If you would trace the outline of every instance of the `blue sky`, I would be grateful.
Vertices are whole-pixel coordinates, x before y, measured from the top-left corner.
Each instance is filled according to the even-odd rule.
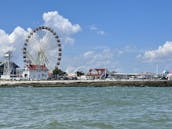
[[[172,48],[172,16],[171,14],[172,10],[171,6],[172,2],[171,0],[85,0],[76,0],[72,1],[66,0],[46,0],[48,1],[34,0],[2,0],[0,6],[0,29],[5,31],[9,35],[13,32],[16,27],[19,26],[25,30],[28,28],[33,28],[44,24],[43,18],[43,14],[47,12],[56,11],[62,16],[70,21],[73,25],[77,24],[80,26],[80,30],[76,33],[70,35],[74,41],[71,43],[64,43],[62,69],[71,71],[75,69],[88,69],[92,67],[106,67],[111,70],[115,70],[119,72],[148,72],[146,71],[156,72],[156,66],[159,66],[159,73],[164,69],[172,70],[172,64],[170,59],[172,54],[171,46]]]

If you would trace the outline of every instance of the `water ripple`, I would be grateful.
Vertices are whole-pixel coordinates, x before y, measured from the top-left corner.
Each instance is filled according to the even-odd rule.
[[[156,129],[171,129],[172,125],[172,88],[147,88],[145,87],[141,88],[131,87],[133,88],[125,87],[97,87],[93,88],[85,87],[76,87],[46,88],[0,88],[0,128],[3,129],[132,129]]]

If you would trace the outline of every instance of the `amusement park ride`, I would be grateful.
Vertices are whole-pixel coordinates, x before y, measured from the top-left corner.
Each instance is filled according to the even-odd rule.
[[[43,80],[47,79],[49,75],[49,71],[51,71],[55,68],[59,68],[60,63],[62,54],[62,50],[60,41],[59,37],[55,31],[49,27],[43,26],[39,26],[41,27],[38,27],[31,32],[29,34],[26,40],[25,41],[23,49],[23,58],[25,66],[25,69],[23,73],[23,77],[27,79],[34,80]]]
[[[5,60],[4,64],[3,75],[1,75],[1,79],[10,79],[11,77],[11,71],[12,71],[11,67],[12,69],[10,61],[11,59],[12,53],[13,52],[9,51],[7,52],[6,52],[4,56]]]
[[[55,31],[51,28],[46,26],[40,26],[31,31],[28,35],[25,41],[23,48],[23,53],[24,69],[22,72],[22,77],[23,79],[32,80],[45,80],[49,77],[49,73],[52,72],[53,69],[58,68],[59,68],[61,60],[62,54],[62,46],[59,37]],[[11,52],[7,52],[7,54],[5,54],[5,57],[6,61],[4,67],[4,72],[1,78],[6,79],[10,79],[11,71],[10,64]]]

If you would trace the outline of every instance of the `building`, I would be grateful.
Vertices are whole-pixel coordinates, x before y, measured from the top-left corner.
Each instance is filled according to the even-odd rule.
[[[4,71],[5,67],[5,63],[1,63],[0,66],[0,73],[1,79],[11,79],[16,77],[17,69],[18,67],[19,69],[19,66],[13,62],[10,62],[10,73],[8,76],[7,73]]]
[[[137,78],[138,74],[134,73],[122,73],[112,72],[110,73],[110,77],[111,79],[120,80],[133,80]]]
[[[158,75],[150,72],[136,73],[121,73],[111,72],[110,74],[110,78],[116,80],[154,80],[158,79]]]
[[[108,70],[104,68],[98,68],[94,69],[90,69],[86,76],[87,76],[87,79],[103,79],[107,78],[108,74]]]
[[[167,74],[167,79],[170,80],[172,80],[172,74],[170,73]]]
[[[148,72],[145,72],[138,74],[137,78],[139,79],[146,80],[144,79],[148,80],[152,80],[156,79],[156,74],[154,73]]]
[[[22,74],[23,79],[32,80],[47,80],[49,76],[47,67],[44,65],[35,65],[31,64],[29,65],[28,65],[25,69]]]

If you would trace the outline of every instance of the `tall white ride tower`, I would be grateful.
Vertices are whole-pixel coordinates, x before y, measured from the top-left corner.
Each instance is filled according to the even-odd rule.
[[[4,65],[3,76],[2,74],[1,79],[8,79],[6,80],[11,79],[11,77],[11,75],[10,77],[12,69],[11,65],[11,61],[12,53],[13,52],[9,51],[5,53],[4,56],[5,60]]]

